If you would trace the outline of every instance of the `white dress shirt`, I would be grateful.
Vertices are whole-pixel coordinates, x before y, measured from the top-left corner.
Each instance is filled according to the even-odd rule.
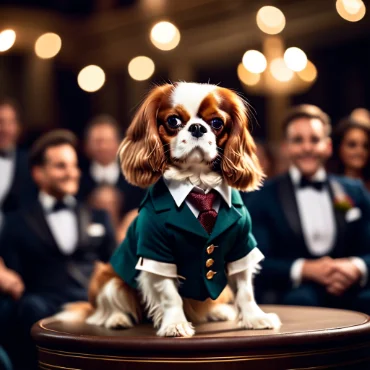
[[[120,173],[120,169],[119,164],[115,161],[110,164],[106,166],[104,166],[96,162],[93,162],[90,167],[90,173],[92,177],[98,184],[105,183],[111,185],[115,185],[118,181]]]
[[[40,192],[39,196],[39,200],[44,210],[46,219],[52,234],[61,252],[66,255],[71,255],[76,249],[78,241],[78,223],[76,214],[72,209],[76,204],[75,198],[71,196],[67,196],[63,198],[63,201],[66,205],[71,207],[71,209],[64,209],[54,212],[52,210],[57,200],[50,195],[44,192]]]
[[[295,196],[297,201],[298,211],[302,227],[303,234],[306,245],[310,253],[314,256],[321,257],[329,254],[333,249],[336,237],[336,225],[333,204],[328,188],[324,187],[321,191],[311,187],[299,188],[301,178],[301,174],[297,168],[292,166],[289,171],[295,190]],[[290,275],[294,285],[297,286],[301,283],[304,259],[298,259],[293,264],[290,271]],[[362,259],[356,257],[352,257],[352,261],[361,270],[363,277],[368,275],[366,265]],[[315,181],[323,181],[327,180],[327,175],[324,169],[320,168],[317,172],[310,180]]]
[[[13,180],[15,168],[15,153],[9,158],[4,158],[0,157],[0,231],[2,225],[3,219],[3,215],[1,211],[3,203],[10,189]]]
[[[195,217],[198,218],[200,211],[192,204],[186,200],[191,191],[198,192],[204,194],[208,194],[211,190],[215,190],[224,200],[229,208],[232,206],[232,188],[224,181],[219,185],[214,188],[209,188],[205,190],[199,187],[194,185],[189,181],[182,181],[166,180],[165,178],[165,183],[169,190],[177,206],[179,207],[185,202]],[[175,264],[164,263],[144,258],[140,258],[136,266],[136,269],[153,273],[162,276],[173,278],[184,278],[177,275],[177,268]],[[260,250],[258,248],[254,248],[249,254],[238,260],[228,263],[227,268],[228,275],[232,275],[244,270],[250,266],[255,267],[264,257]],[[218,212],[220,207],[221,201],[220,197],[217,197],[214,202],[212,209]]]

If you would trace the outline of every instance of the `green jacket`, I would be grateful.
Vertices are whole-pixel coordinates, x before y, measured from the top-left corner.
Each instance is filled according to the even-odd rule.
[[[176,264],[178,276],[185,277],[180,281],[179,290],[181,296],[198,300],[204,300],[208,298],[216,299],[227,284],[226,264],[236,261],[246,256],[250,251],[256,247],[256,242],[251,232],[251,219],[238,191],[232,188],[232,204],[231,208],[222,200],[214,228],[210,236],[205,230],[184,201],[181,206],[177,207],[173,198],[164,182],[160,180],[154,185],[150,187],[142,203],[138,217],[132,223],[123,242],[117,249],[111,259],[111,264],[118,275],[133,288],[137,288],[136,279],[140,271],[135,269],[139,257],[172,264]]]

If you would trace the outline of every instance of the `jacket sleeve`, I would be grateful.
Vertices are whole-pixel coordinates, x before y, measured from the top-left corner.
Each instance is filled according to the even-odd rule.
[[[355,202],[357,207],[361,209],[361,220],[359,223],[359,227],[357,235],[356,241],[353,245],[353,253],[351,253],[354,257],[358,257],[362,259],[365,263],[369,274],[370,270],[370,195],[369,193],[362,183],[359,183],[357,189]]]
[[[155,261],[167,263],[175,263],[175,258],[172,246],[171,245],[171,238],[167,231],[164,223],[161,217],[149,209],[145,207],[141,209],[137,223],[138,230],[137,235],[137,256]]]
[[[1,233],[0,234],[0,257],[3,258],[5,265],[9,268],[17,272],[22,276],[22,264],[20,252],[19,253],[20,244],[18,236],[19,232],[14,226],[18,224],[15,215],[16,214],[8,214],[5,218]]]
[[[279,244],[279,238],[271,211],[272,206],[269,202],[267,194],[266,195],[263,189],[250,195],[247,202],[248,208],[250,212],[253,223],[253,233],[259,248],[266,258],[261,262],[262,270],[256,277],[259,283],[266,287],[287,288],[291,286],[290,272],[294,259],[281,257],[280,249],[285,247]]]

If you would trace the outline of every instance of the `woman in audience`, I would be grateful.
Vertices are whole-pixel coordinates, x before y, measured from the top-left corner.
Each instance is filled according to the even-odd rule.
[[[361,179],[370,191],[370,153],[369,149],[370,143],[370,125],[357,121],[352,118],[346,118],[339,123],[333,135],[333,157],[329,166],[329,168],[332,172],[353,178]]]

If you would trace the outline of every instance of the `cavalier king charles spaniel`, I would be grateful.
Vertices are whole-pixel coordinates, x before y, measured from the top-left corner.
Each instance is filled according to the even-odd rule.
[[[155,215],[153,203],[171,194],[171,204],[167,208],[174,208],[174,215],[183,207],[190,209],[196,220],[199,209],[186,199],[189,192],[195,189],[198,194],[216,193],[214,208],[231,210],[231,198],[236,194],[237,211],[230,216],[240,220],[241,215],[250,222],[249,215],[236,190],[251,191],[259,187],[264,176],[255,153],[255,144],[248,130],[248,120],[249,112],[247,104],[234,91],[214,85],[180,82],[155,87],[145,99],[134,118],[119,149],[119,156],[123,173],[129,183],[144,188],[163,189],[149,192],[136,219],[126,237],[150,239],[158,234],[162,244],[169,244],[175,240],[172,236],[177,232],[179,241],[185,232],[175,228],[176,222],[161,225],[164,207]],[[149,257],[151,248],[159,250],[154,244],[144,246],[150,252],[143,258],[140,252],[130,254],[135,259],[134,274],[129,274],[131,266],[123,264],[124,273],[131,276],[134,283],[124,280],[114,264],[97,263],[89,288],[89,303],[71,303],[55,317],[62,320],[85,320],[90,324],[114,328],[128,328],[141,321],[144,314],[152,318],[158,336],[174,336],[189,337],[195,335],[193,324],[211,321],[238,320],[240,327],[251,329],[277,329],[281,324],[276,314],[263,312],[255,302],[252,282],[253,274],[258,270],[263,254],[254,246],[248,255],[239,255],[237,260],[228,261],[225,251],[220,271],[205,270],[205,266],[194,258],[194,243],[201,239],[194,234],[186,240],[188,244],[179,251],[172,245],[166,245],[166,255],[170,255],[173,247],[179,257],[191,252],[189,261],[168,262]],[[241,230],[235,222],[232,233],[238,232],[238,237],[227,238],[226,249],[243,248],[251,229],[246,226]],[[191,276],[181,276],[181,271],[189,271],[192,265],[198,270]],[[181,296],[181,288],[187,283],[192,284],[185,295]],[[218,246],[204,245],[210,255]],[[208,290],[218,291],[205,297],[199,292]],[[211,258],[206,260],[207,268],[216,262]],[[124,241],[118,249],[128,248]],[[205,250],[199,249],[208,259]],[[134,233],[141,229],[141,236]],[[216,253],[223,253],[220,246]],[[193,290],[194,296],[188,293]],[[181,228],[181,220],[177,225]],[[249,238],[254,240],[251,233]]]

